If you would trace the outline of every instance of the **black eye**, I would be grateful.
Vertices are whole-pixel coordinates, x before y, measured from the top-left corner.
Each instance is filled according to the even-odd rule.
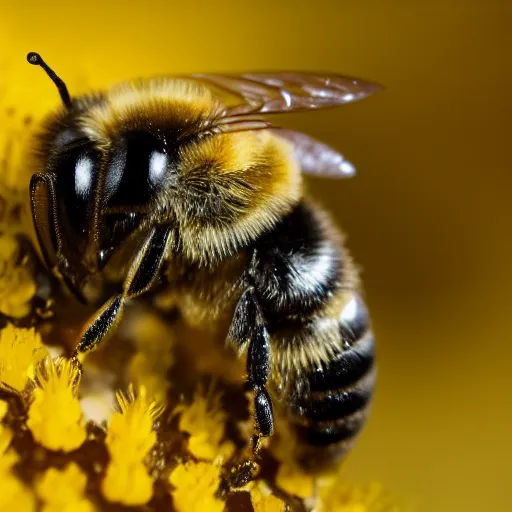
[[[89,228],[89,220],[98,166],[99,156],[95,150],[89,147],[80,146],[66,149],[58,156],[58,162],[55,167],[60,197],[63,203],[66,216],[65,220],[75,234],[81,235],[87,232]]]
[[[114,147],[113,155],[107,171],[105,189],[109,207],[138,206],[146,205],[152,198],[154,193],[163,183],[167,174],[169,160],[166,148],[162,142],[149,134],[137,132],[126,134]]]

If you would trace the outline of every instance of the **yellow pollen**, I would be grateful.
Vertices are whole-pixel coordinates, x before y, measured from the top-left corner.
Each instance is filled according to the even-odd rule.
[[[162,413],[162,408],[154,401],[149,399],[145,388],[141,386],[136,396],[132,385],[130,386],[127,396],[120,392],[116,395],[120,411],[113,414],[107,431],[106,444],[110,457],[110,462],[102,486],[103,495],[110,501],[132,506],[145,504],[151,499],[153,492],[153,481],[149,474],[144,462],[150,450],[156,442],[157,437],[153,427],[156,419]]]
[[[0,237],[0,313],[11,318],[22,318],[28,315],[31,310],[30,302],[36,291],[36,285],[28,268],[20,261],[19,246],[18,242],[12,235],[2,234]]]
[[[169,480],[173,487],[172,494],[174,505],[178,512],[222,512],[224,509],[224,502],[217,498],[216,493],[220,483],[220,474],[219,467],[211,463],[205,462],[200,462],[196,463],[191,461],[177,467],[171,474]]]
[[[67,467],[62,470],[51,468],[46,471],[36,484],[36,491],[39,497],[44,503],[42,512],[94,512],[95,508],[92,503],[85,498],[85,493],[87,482],[87,477],[83,471],[74,463],[70,463]]]
[[[4,383],[18,391],[23,391],[29,378],[33,378],[35,366],[47,355],[47,351],[43,344],[39,335],[34,328],[28,329],[24,329],[15,327],[11,324],[7,324],[4,328],[0,330],[0,382]]]
[[[214,394],[212,390],[206,397],[200,388],[194,395],[192,404],[188,405],[179,405],[174,412],[181,414],[179,422],[179,428],[190,435],[188,442],[188,449],[194,456],[198,458],[212,461],[218,457],[220,457],[226,460],[233,454],[235,447],[231,441],[224,441],[224,430],[227,417],[226,413],[222,410],[220,400],[220,395]]]
[[[256,485],[253,486],[250,492],[252,504],[255,512],[284,512],[286,505],[282,500],[271,494],[271,489],[260,480]]]
[[[41,369],[36,372],[37,385],[32,394],[32,402],[29,409],[27,423],[36,441],[51,450],[68,452],[79,448],[86,439],[86,429],[83,415],[76,392],[76,388],[79,383],[79,375],[78,371],[71,361],[63,359],[54,360],[46,359]]]

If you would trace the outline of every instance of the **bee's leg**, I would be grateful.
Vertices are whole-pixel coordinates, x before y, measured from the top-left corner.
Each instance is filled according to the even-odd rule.
[[[241,296],[235,310],[234,316],[228,334],[228,342],[238,347],[240,353],[244,352],[248,346],[247,370],[248,379],[254,393],[254,404],[256,424],[258,431],[258,437],[267,437],[273,434],[273,412],[270,398],[265,386],[270,376],[270,355],[271,355],[269,334],[253,287],[249,286]],[[259,450],[259,440],[255,440],[255,451]]]
[[[253,389],[255,418],[257,434],[252,438],[254,458],[259,457],[262,438],[272,435],[274,428],[274,419],[271,399],[265,387],[270,375],[271,350],[269,334],[253,287],[249,286],[244,292],[238,302],[228,335],[228,342],[238,347],[240,353],[244,352],[248,346],[247,370],[249,383]],[[233,487],[240,487],[249,482],[254,476],[258,469],[257,463],[253,460],[247,460],[232,469],[228,479],[228,486]]]
[[[160,269],[168,248],[171,237],[171,228],[167,225],[154,226],[136,255],[124,282],[122,293],[111,298],[96,314],[85,327],[81,335],[80,341],[73,353],[73,359],[78,362],[78,355],[93,349],[103,340],[113,333],[120,322],[126,302],[144,293],[152,288],[160,274]]]
[[[252,385],[254,393],[254,400],[255,416],[259,437],[267,437],[272,435],[274,428],[274,422],[272,405],[270,397],[265,387],[269,377],[270,371],[270,343],[268,331],[264,323],[257,324],[254,336],[250,342],[247,364],[247,368],[250,384]],[[260,440],[256,439],[254,448],[256,452],[259,451]]]

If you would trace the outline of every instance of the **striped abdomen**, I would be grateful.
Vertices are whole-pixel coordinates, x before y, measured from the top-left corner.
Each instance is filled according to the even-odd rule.
[[[303,200],[271,231],[259,240],[251,269],[255,290],[271,340],[272,366],[276,399],[297,435],[297,455],[301,463],[314,469],[323,464],[340,459],[350,447],[365,421],[374,386],[374,346],[367,310],[357,291],[359,286],[356,268],[343,244],[343,239],[326,214]]]
[[[299,462],[306,467],[318,469],[343,457],[352,446],[356,437],[363,427],[367,417],[374,386],[376,372],[374,362],[374,338],[369,326],[367,310],[359,296],[355,294],[345,307],[340,319],[340,334],[346,348],[336,353],[329,362],[323,363],[314,371],[304,376],[305,381],[301,387],[302,391],[295,396],[291,406],[292,418],[297,434]]]

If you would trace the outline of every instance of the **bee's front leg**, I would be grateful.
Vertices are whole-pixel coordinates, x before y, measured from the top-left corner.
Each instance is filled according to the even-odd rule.
[[[170,243],[172,231],[170,225],[157,225],[151,229],[144,242],[134,258],[127,276],[123,284],[123,289],[122,293],[109,299],[83,329],[79,342],[73,353],[73,359],[78,362],[78,355],[91,350],[114,332],[121,319],[125,304],[128,300],[137,297],[151,289],[159,277],[161,267]]]

